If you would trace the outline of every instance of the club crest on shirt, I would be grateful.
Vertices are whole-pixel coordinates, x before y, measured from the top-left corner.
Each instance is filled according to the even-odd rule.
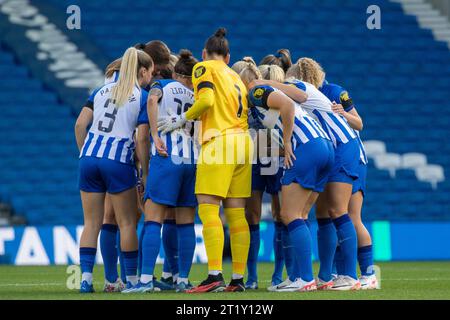
[[[347,91],[343,91],[340,95],[340,98],[341,102],[344,102],[349,100],[349,95]]]
[[[194,74],[195,78],[198,78],[201,77],[204,73],[205,75],[206,69],[204,66],[199,66],[199,67],[195,69]]]
[[[261,99],[261,98],[263,95],[265,91],[263,90],[265,89],[259,88],[258,89],[254,91],[253,95],[255,99]]]

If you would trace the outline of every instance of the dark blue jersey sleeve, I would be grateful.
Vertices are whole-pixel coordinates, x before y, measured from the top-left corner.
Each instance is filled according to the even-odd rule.
[[[286,83],[292,85],[293,85],[299,89],[305,92],[306,92],[306,87],[304,83],[300,81],[295,81],[291,82]]]
[[[142,90],[140,108],[140,112],[139,112],[137,124],[139,125],[143,124],[147,124],[149,123],[147,111],[147,104],[148,92],[144,90]]]
[[[93,110],[94,104],[94,100],[96,95],[101,88],[96,88],[98,89],[95,89],[89,97],[85,104],[85,107],[90,108],[92,110]]]
[[[348,112],[355,108],[353,101],[351,97],[348,92],[345,89],[341,88],[342,89],[339,93],[339,100],[338,100],[343,107],[346,112]]]
[[[258,107],[267,108],[265,109],[269,108],[267,104],[267,102],[269,95],[275,90],[271,87],[266,85],[262,85],[260,86],[255,86],[249,93],[249,98],[251,105]]]

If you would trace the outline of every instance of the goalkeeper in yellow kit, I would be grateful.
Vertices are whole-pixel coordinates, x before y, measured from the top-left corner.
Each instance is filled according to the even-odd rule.
[[[230,292],[245,291],[243,277],[245,270],[250,242],[249,228],[245,216],[245,199],[251,196],[251,162],[253,154],[253,145],[248,129],[248,116],[247,91],[238,74],[228,67],[230,58],[228,41],[225,37],[227,31],[221,27],[207,40],[202,54],[203,62],[198,63],[193,69],[192,80],[194,87],[195,103],[186,113],[161,120],[158,125],[162,131],[168,132],[180,127],[190,120],[201,120],[201,131],[199,136],[201,149],[197,167],[195,191],[199,205],[199,216],[203,224],[203,233],[208,261],[209,277],[198,286],[187,292],[192,293],[229,291]],[[222,273],[222,260],[224,241],[223,227],[219,215],[219,209],[222,200],[225,216],[229,225],[232,255],[233,273],[231,283],[226,287]]]

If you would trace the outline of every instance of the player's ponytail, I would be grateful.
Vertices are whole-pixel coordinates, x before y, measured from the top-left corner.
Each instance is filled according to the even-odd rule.
[[[285,78],[285,74],[282,68],[276,65],[261,65],[258,67],[264,80],[271,80],[279,82],[284,82]]]
[[[276,65],[282,68],[285,73],[292,65],[291,55],[289,50],[287,49],[279,49],[275,55],[274,54],[270,54],[266,56],[261,60],[260,65]]]
[[[205,49],[208,54],[211,55],[215,54],[224,57],[224,58],[228,56],[229,52],[229,45],[228,41],[225,37],[227,32],[225,28],[219,28],[215,33],[215,34],[208,38],[205,44]]]
[[[192,75],[192,71],[194,67],[198,62],[193,55],[192,52],[186,49],[184,49],[180,51],[179,55],[179,59],[174,68],[175,73],[179,76],[184,77],[191,77]]]
[[[145,52],[137,50],[136,48],[130,47],[125,52],[124,56],[123,56],[119,73],[119,78],[116,84],[112,89],[111,98],[114,104],[118,107],[120,107],[125,104],[132,94],[135,86],[139,86],[138,78],[138,74],[142,66],[147,69],[153,66],[153,62],[151,58]]]
[[[326,75],[322,68],[320,64],[314,60],[310,58],[300,58],[288,71],[285,78],[293,78],[310,83],[317,88],[321,87],[325,79]]]
[[[254,80],[258,80],[262,79],[262,77],[261,73],[258,68],[254,64],[250,63],[245,63],[247,64],[242,70],[239,75],[246,86],[251,82]]]

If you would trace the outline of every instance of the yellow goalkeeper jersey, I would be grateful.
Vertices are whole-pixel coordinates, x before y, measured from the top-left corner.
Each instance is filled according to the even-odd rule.
[[[217,136],[232,133],[247,132],[248,128],[248,114],[247,89],[237,73],[227,66],[225,62],[217,60],[211,60],[198,63],[194,66],[192,77],[195,99],[197,100],[202,89],[209,88],[214,90],[214,105],[201,115],[202,127],[201,125],[200,143],[202,144]]]

